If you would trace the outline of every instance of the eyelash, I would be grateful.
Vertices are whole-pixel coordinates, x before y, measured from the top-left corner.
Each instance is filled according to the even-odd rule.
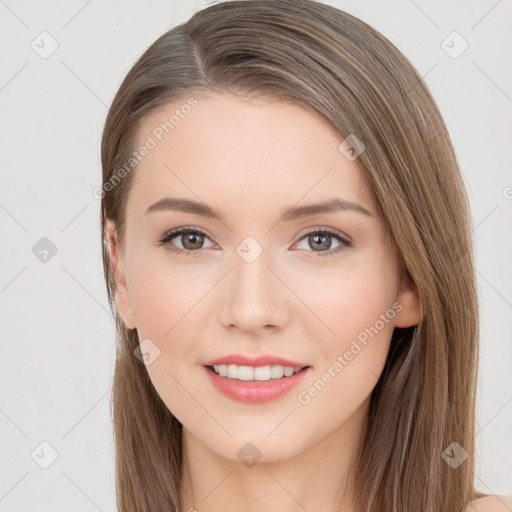
[[[344,238],[336,231],[330,228],[321,227],[323,228],[310,231],[301,236],[298,241],[300,241],[309,235],[314,234],[322,234],[327,233],[337,239],[341,245],[334,249],[329,249],[331,250],[317,252],[316,256],[312,256],[308,254],[308,256],[314,257],[319,256],[330,256],[338,253],[352,246],[352,242]],[[205,232],[197,228],[183,227],[165,233],[161,240],[159,245],[161,246],[167,243],[172,239],[181,234],[186,233],[191,233],[203,235],[209,238]],[[188,256],[192,254],[197,255],[202,253],[202,249],[194,250],[186,250],[176,247],[169,246],[165,249],[179,254],[184,253]]]

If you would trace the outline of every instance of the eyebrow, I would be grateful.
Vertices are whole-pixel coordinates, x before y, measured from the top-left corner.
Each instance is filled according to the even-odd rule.
[[[372,217],[374,216],[369,210],[358,204],[339,198],[334,198],[323,202],[296,207],[291,207],[283,210],[280,221],[291,221],[313,215],[323,213],[328,213],[344,211],[354,211]],[[164,211],[168,210],[185,212],[216,219],[222,221],[222,214],[217,210],[201,202],[197,202],[189,199],[164,197],[150,206],[146,211],[145,214],[157,211]]]

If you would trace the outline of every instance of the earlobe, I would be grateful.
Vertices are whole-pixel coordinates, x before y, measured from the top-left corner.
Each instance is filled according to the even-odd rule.
[[[118,313],[128,329],[135,329],[136,327],[132,304],[128,294],[124,269],[123,259],[119,249],[117,233],[115,226],[112,220],[107,220],[106,227],[106,237],[108,244],[108,249],[112,274],[115,284],[115,294],[114,299]]]
[[[404,277],[401,282],[398,291],[396,301],[401,305],[401,309],[396,315],[394,321],[394,326],[404,328],[419,324],[423,318],[423,312],[421,302],[420,302],[417,290],[413,287],[408,279]]]
[[[136,324],[131,301],[127,299],[129,299],[127,292],[123,292],[116,290],[115,295],[115,302],[119,316],[121,317],[127,329],[132,330],[136,328]]]

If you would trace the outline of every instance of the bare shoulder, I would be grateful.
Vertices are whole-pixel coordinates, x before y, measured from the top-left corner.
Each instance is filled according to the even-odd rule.
[[[494,495],[478,499],[474,501],[466,508],[465,512],[512,512],[512,495]]]

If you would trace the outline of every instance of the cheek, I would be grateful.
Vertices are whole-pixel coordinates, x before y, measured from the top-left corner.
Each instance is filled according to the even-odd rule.
[[[336,273],[332,272],[323,276],[319,273],[306,282],[298,294],[314,314],[305,316],[318,326],[323,334],[320,338],[317,334],[313,339],[324,340],[324,346],[322,351],[327,351],[348,349],[351,341],[359,336],[364,339],[364,333],[377,323],[378,335],[383,334],[381,338],[391,335],[393,328],[392,318],[383,324],[381,319],[392,305],[396,292],[380,265],[363,265],[356,267],[346,268]]]
[[[127,282],[134,309],[139,340],[151,339],[160,350],[161,362],[161,371],[165,372],[164,367],[176,371],[184,372],[184,367],[196,365],[197,352],[200,348],[201,323],[198,319],[210,291],[218,280],[218,276],[203,271],[202,278],[198,280],[198,271],[191,266],[180,266],[167,260],[166,255],[145,253],[134,250],[131,265],[127,270]],[[155,369],[160,366],[155,364]]]
[[[166,262],[164,257],[160,254],[154,256],[141,254],[132,258],[132,265],[130,269],[130,295],[133,299],[139,338],[148,337],[158,339],[162,344],[173,338],[174,333],[179,331],[190,322],[190,315],[198,304],[209,288],[204,279],[200,280],[186,268]]]
[[[146,366],[149,376],[157,392],[170,411],[183,423],[190,423],[190,412],[197,409],[197,403],[192,397],[200,397],[191,380],[190,370],[199,347],[198,327],[193,315],[197,313],[196,308],[201,305],[201,299],[207,291],[205,283],[199,283],[189,271],[182,270],[176,265],[162,263],[162,258],[145,257],[139,259],[134,257],[131,264],[129,289],[135,308],[138,335],[141,343],[148,339],[155,345],[149,345],[157,356],[153,356],[152,362]]]
[[[312,297],[312,309],[319,312],[322,320],[330,329],[323,329],[325,335],[314,337],[318,351],[318,364],[312,377],[301,389],[302,393],[298,398],[300,403],[310,410],[332,410],[332,416],[328,423],[334,425],[344,421],[361,406],[371,393],[383,369],[389,349],[389,344],[394,327],[393,320],[396,310],[392,307],[395,295],[392,282],[387,278],[380,265],[358,269],[354,268],[336,277],[337,285],[327,288],[325,293],[315,293]]]
[[[318,349],[318,365],[315,378],[320,378],[319,389],[325,384],[326,392],[322,391],[322,397],[318,402],[324,402],[327,407],[330,400],[342,400],[349,409],[354,410],[372,390],[382,372],[388,353],[390,340],[394,329],[395,310],[392,306],[396,294],[390,272],[386,274],[380,263],[376,264],[355,266],[338,273],[335,280],[330,279],[330,286],[319,287],[315,293],[311,295],[311,308],[316,312],[328,329],[322,326],[323,335],[312,337]]]

